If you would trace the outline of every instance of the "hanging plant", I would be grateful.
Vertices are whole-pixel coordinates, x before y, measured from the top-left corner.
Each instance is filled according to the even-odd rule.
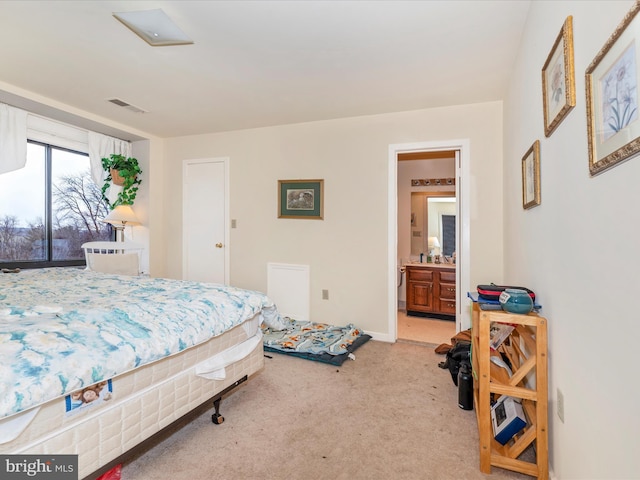
[[[112,209],[119,205],[133,205],[141,181],[138,177],[142,172],[138,164],[137,159],[118,154],[111,154],[109,158],[101,158],[103,168],[108,174],[102,187],[102,196]],[[122,190],[112,204],[105,194],[112,184],[122,186]]]

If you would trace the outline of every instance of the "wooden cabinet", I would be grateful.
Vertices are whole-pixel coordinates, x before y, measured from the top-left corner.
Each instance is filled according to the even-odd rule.
[[[440,270],[439,275],[438,290],[439,312],[445,314],[456,315],[456,274],[455,269],[449,270]]]
[[[422,264],[418,265],[406,265],[406,272],[407,285],[406,292],[406,308],[408,314],[419,315],[431,314],[452,316],[456,315],[456,276],[455,265],[439,265]]]
[[[546,319],[534,313],[526,315],[511,314],[501,311],[481,310],[475,302],[472,317],[472,365],[474,380],[474,399],[479,431],[480,451],[480,471],[490,474],[492,465],[548,480],[548,475],[547,338],[547,324]],[[503,446],[494,437],[491,416],[491,400],[506,394],[521,402],[528,424]],[[490,330],[494,323],[516,326],[509,336],[495,351],[490,348]],[[491,355],[506,358],[511,365],[511,375],[502,367],[491,361]]]

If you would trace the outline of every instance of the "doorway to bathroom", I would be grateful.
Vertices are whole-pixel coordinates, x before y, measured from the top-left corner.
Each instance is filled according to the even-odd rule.
[[[451,150],[398,152],[397,157],[397,254],[398,276],[397,303],[397,339],[407,341],[437,345],[450,342],[457,330],[455,296],[450,294],[451,288],[447,288],[448,296],[435,278],[440,276],[441,267],[456,279],[454,289],[457,290],[457,271],[458,220],[457,187],[459,159],[459,151]],[[434,271],[434,282],[407,283],[406,265],[413,271],[428,272]],[[427,305],[417,306],[412,303],[407,309],[408,289],[412,289],[409,298],[415,297],[414,293],[428,299]]]
[[[422,265],[432,265],[453,264],[457,255],[455,251],[455,221],[457,209],[456,200],[456,152],[452,150],[398,153],[398,257],[400,261],[400,280],[398,290],[398,340],[410,341],[437,345],[449,342],[456,332],[455,315],[450,317],[436,313],[440,298],[429,299],[429,310],[434,309],[434,313],[417,311],[413,308],[407,309],[408,288],[424,291],[427,296],[434,296],[434,282],[413,284],[407,281],[406,265],[419,265],[421,272],[432,271],[423,269]],[[409,225],[399,220],[405,217],[409,208]],[[409,249],[407,250],[405,240],[409,236]],[[439,275],[439,271],[434,271],[433,275]],[[451,217],[454,221],[452,230]],[[407,206],[406,198],[410,200]]]

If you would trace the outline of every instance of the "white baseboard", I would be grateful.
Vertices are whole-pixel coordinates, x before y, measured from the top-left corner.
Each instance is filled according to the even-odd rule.
[[[389,334],[376,332],[365,331],[364,333],[365,333],[371,336],[373,341],[374,340],[390,343],[395,343],[395,339],[392,338]]]

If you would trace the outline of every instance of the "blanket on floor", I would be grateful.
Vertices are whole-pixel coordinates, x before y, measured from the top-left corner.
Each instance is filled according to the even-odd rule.
[[[264,341],[264,351],[288,354],[299,357],[337,365],[342,365],[352,352],[371,338],[371,336],[363,333],[360,329],[351,324],[344,326],[336,326],[328,324],[308,321],[297,321],[286,316],[283,321],[288,325],[283,329],[278,331],[263,325]]]

